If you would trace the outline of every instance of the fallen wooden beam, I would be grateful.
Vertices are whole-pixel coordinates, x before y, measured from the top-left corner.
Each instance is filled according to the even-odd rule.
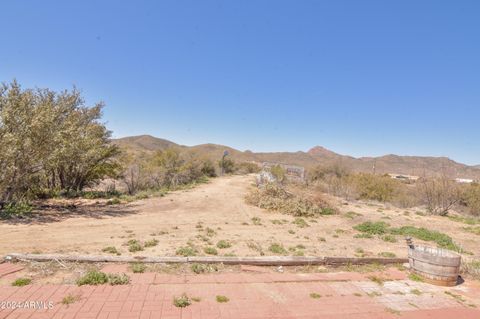
[[[240,257],[171,257],[127,256],[91,255],[74,255],[52,254],[32,254],[10,253],[3,260],[12,261],[24,260],[29,261],[50,261],[55,260],[59,261],[82,262],[106,262],[129,263],[135,262],[152,263],[202,263],[211,264],[222,263],[228,265],[246,265],[269,266],[291,266],[314,265],[344,265],[383,264],[383,265],[404,263],[408,262],[408,258],[361,258],[339,257],[303,257],[281,256]]]
[[[408,258],[373,258],[367,257],[363,258],[354,257],[356,258],[346,257],[325,257],[325,265],[347,265],[349,264],[354,265],[377,264],[385,265],[390,264],[402,264],[408,262]]]
[[[313,265],[321,265],[325,264],[324,257],[301,257],[279,256],[262,256],[260,257],[188,257],[188,261],[194,263],[205,263],[209,264],[214,263],[221,263],[229,265],[246,265],[269,266],[290,266]]]
[[[52,254],[30,254],[12,253],[3,258],[6,260],[18,260],[41,261],[50,261],[54,260],[76,262],[109,262],[128,263],[133,262],[156,263],[188,263],[187,257],[157,257],[135,256],[120,256],[98,255],[74,255]]]

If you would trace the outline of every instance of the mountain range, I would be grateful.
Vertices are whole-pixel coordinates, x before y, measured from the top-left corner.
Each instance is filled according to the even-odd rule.
[[[374,172],[380,174],[390,173],[420,176],[437,176],[444,172],[453,178],[463,178],[480,179],[480,165],[472,166],[456,162],[446,157],[410,156],[388,155],[377,157],[355,157],[339,154],[320,146],[316,146],[305,152],[301,151],[295,152],[271,152],[267,153],[237,150],[227,146],[215,144],[203,144],[192,146],[179,145],[171,141],[147,135],[141,135],[116,139],[112,141],[128,152],[137,154],[146,153],[151,153],[169,148],[176,148],[185,153],[193,153],[216,162],[221,158],[225,150],[229,152],[229,156],[234,160],[240,162],[277,162],[286,164],[303,166],[307,169],[311,169],[317,166],[327,166],[338,164],[357,172]]]

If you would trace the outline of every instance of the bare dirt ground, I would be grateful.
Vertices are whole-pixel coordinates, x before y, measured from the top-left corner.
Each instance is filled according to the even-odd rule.
[[[254,180],[253,176],[230,176],[213,179],[208,183],[189,190],[173,192],[163,197],[151,198],[124,205],[108,206],[91,201],[78,203],[75,212],[58,209],[46,210],[41,218],[29,223],[22,222],[0,221],[0,256],[11,252],[38,253],[104,254],[103,248],[113,246],[123,255],[173,256],[178,248],[189,245],[197,249],[199,255],[205,255],[204,247],[214,247],[221,240],[228,240],[232,247],[217,250],[219,255],[253,256],[276,254],[268,250],[271,244],[278,243],[292,255],[302,253],[308,256],[375,256],[383,252],[392,252],[399,257],[406,257],[405,242],[398,235],[395,242],[387,242],[377,237],[369,239],[353,238],[358,232],[351,227],[366,221],[384,221],[395,227],[409,225],[441,231],[449,235],[467,251],[478,257],[480,253],[479,236],[467,232],[463,229],[466,225],[443,217],[418,215],[419,210],[390,208],[385,205],[355,202],[342,203],[338,200],[339,215],[304,219],[309,226],[303,227],[294,223],[295,217],[267,211],[245,204],[244,197]],[[138,252],[129,252],[126,242],[133,239],[143,242],[157,238],[158,244]],[[353,211],[358,214],[346,214]]]

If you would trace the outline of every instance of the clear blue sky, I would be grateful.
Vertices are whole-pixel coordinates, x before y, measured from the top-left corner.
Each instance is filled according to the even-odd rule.
[[[102,100],[107,104],[103,117],[115,137],[149,134],[189,145],[210,142],[259,151],[307,150],[314,145],[322,145],[337,152],[357,156],[386,154],[447,156],[469,164],[480,164],[480,0],[444,1],[433,0],[371,1],[244,0],[238,1],[84,1],[3,1],[0,11],[1,44],[0,55],[0,82],[7,82],[15,78],[25,87],[47,87],[58,90],[75,85],[83,91],[88,103]]]

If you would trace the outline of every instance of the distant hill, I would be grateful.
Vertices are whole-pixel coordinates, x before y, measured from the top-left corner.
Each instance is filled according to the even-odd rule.
[[[326,166],[335,164],[339,164],[357,172],[375,172],[379,174],[391,173],[421,176],[425,175],[429,176],[438,175],[443,171],[453,177],[480,179],[480,166],[470,166],[456,162],[446,157],[433,157],[386,155],[379,157],[365,157],[357,158],[339,154],[319,146],[315,146],[307,152],[281,152],[259,153],[248,151],[240,151],[227,146],[215,144],[204,144],[192,146],[183,146],[167,140],[145,135],[116,139],[112,141],[129,152],[139,153],[149,153],[173,147],[187,153],[193,153],[216,162],[222,157],[224,151],[228,150],[230,155],[235,161],[274,162],[303,166],[309,169],[322,165]]]
[[[114,139],[113,142],[121,147],[129,150],[136,151],[151,152],[166,149],[170,147],[181,147],[180,145],[164,139],[158,138],[148,135],[142,135],[136,136],[126,137],[118,139]]]

